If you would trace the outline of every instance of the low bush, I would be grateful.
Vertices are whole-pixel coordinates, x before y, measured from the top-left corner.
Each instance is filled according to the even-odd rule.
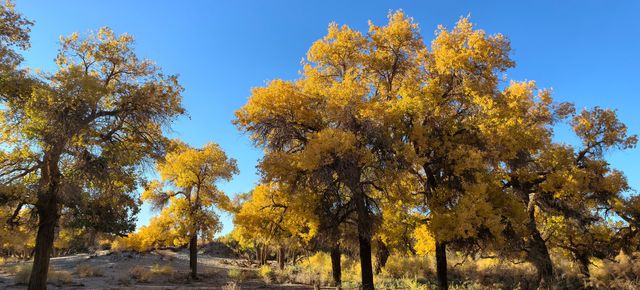
[[[264,265],[260,267],[258,272],[260,276],[266,284],[270,284],[274,281],[275,275],[274,271],[272,270],[271,266],[267,265]]]

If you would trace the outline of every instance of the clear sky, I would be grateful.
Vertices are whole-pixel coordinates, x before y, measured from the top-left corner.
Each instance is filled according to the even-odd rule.
[[[439,23],[451,28],[461,16],[471,15],[471,19],[478,27],[490,33],[501,32],[511,38],[516,68],[508,71],[508,77],[517,80],[536,80],[540,87],[553,88],[556,100],[574,102],[578,108],[598,106],[615,108],[632,133],[640,133],[638,90],[640,83],[640,25],[637,21],[640,1],[330,1],[85,1],[17,0],[17,9],[36,22],[32,32],[32,46],[25,56],[27,66],[49,70],[53,69],[60,35],[94,30],[107,25],[119,33],[128,32],[136,37],[138,54],[156,61],[166,73],[179,74],[181,84],[185,87],[184,104],[190,115],[175,122],[171,135],[198,147],[212,140],[219,143],[230,156],[237,159],[241,173],[232,181],[221,186],[229,195],[249,191],[259,179],[255,167],[262,153],[253,147],[245,134],[239,133],[231,123],[234,112],[246,102],[250,88],[264,85],[268,80],[276,78],[293,79],[297,77],[301,61],[312,42],[324,36],[329,22],[345,24],[365,32],[368,20],[384,25],[389,10],[402,9],[419,24],[424,38],[430,42]],[[640,149],[607,154],[611,163],[626,173],[633,188],[640,189]],[[153,213],[145,206],[139,217],[139,225],[146,224]],[[572,143],[576,140],[564,130],[559,130],[557,140]],[[232,229],[230,217],[223,216],[224,234]]]

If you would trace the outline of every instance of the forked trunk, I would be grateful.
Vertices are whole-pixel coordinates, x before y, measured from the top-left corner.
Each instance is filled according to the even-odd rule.
[[[448,289],[448,281],[447,266],[446,247],[446,243],[436,242],[436,268],[438,284],[438,289],[444,290]]]
[[[332,272],[334,286],[338,289],[341,289],[341,252],[340,245],[341,244],[337,243],[332,246],[331,250],[331,254]]]

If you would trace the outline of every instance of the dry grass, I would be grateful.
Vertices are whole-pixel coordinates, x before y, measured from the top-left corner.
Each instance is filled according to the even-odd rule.
[[[12,271],[14,274],[14,282],[17,284],[21,284],[25,285],[29,283],[29,277],[30,279],[32,264],[24,264],[15,267]],[[70,284],[72,281],[72,276],[70,272],[66,271],[60,271],[52,269],[49,269],[47,279],[48,282],[55,283]]]
[[[146,283],[151,281],[153,274],[148,268],[141,266],[137,265],[129,269],[129,277],[140,282]]]
[[[76,271],[79,276],[82,277],[98,277],[103,276],[103,271],[99,268],[89,265],[85,264],[81,264],[76,267]]]
[[[591,276],[586,280],[586,285],[593,288],[604,289],[640,289],[640,252],[636,252],[630,255],[625,254],[621,252],[615,257],[614,261],[592,261],[593,264],[590,268]]]
[[[250,279],[254,278],[257,274],[253,271],[236,269],[229,269],[227,273],[228,278],[229,278],[235,282],[241,283]]]
[[[241,290],[242,288],[235,282],[230,282],[223,286],[222,285],[222,290]]]
[[[175,273],[176,272],[174,268],[168,265],[163,265],[155,264],[151,267],[150,271],[154,274],[163,275],[173,276]]]
[[[48,281],[51,282],[57,283],[70,284],[72,281],[72,274],[68,271],[51,271],[50,269],[48,276]]]

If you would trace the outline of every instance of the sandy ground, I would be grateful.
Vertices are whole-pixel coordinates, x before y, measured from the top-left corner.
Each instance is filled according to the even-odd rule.
[[[267,285],[258,277],[256,267],[248,264],[245,260],[214,257],[206,254],[199,254],[199,278],[196,282],[189,279],[189,257],[186,251],[175,252],[168,250],[159,250],[144,254],[132,253],[111,253],[103,252],[92,255],[86,254],[51,258],[51,268],[60,271],[69,271],[72,275],[72,281],[68,283],[49,283],[48,289],[220,289],[230,283],[235,283],[241,287],[235,289],[314,289],[303,285]],[[140,282],[130,277],[129,270],[135,266],[142,266],[150,269],[155,264],[163,266],[168,265],[175,270],[175,274],[156,274],[147,282]],[[26,285],[16,284],[11,270],[23,262],[0,265],[0,289],[26,289]],[[80,277],[76,270],[79,265],[88,265],[99,269],[102,276],[92,277]],[[248,278],[232,279],[228,276],[228,271],[233,269],[244,272]]]

